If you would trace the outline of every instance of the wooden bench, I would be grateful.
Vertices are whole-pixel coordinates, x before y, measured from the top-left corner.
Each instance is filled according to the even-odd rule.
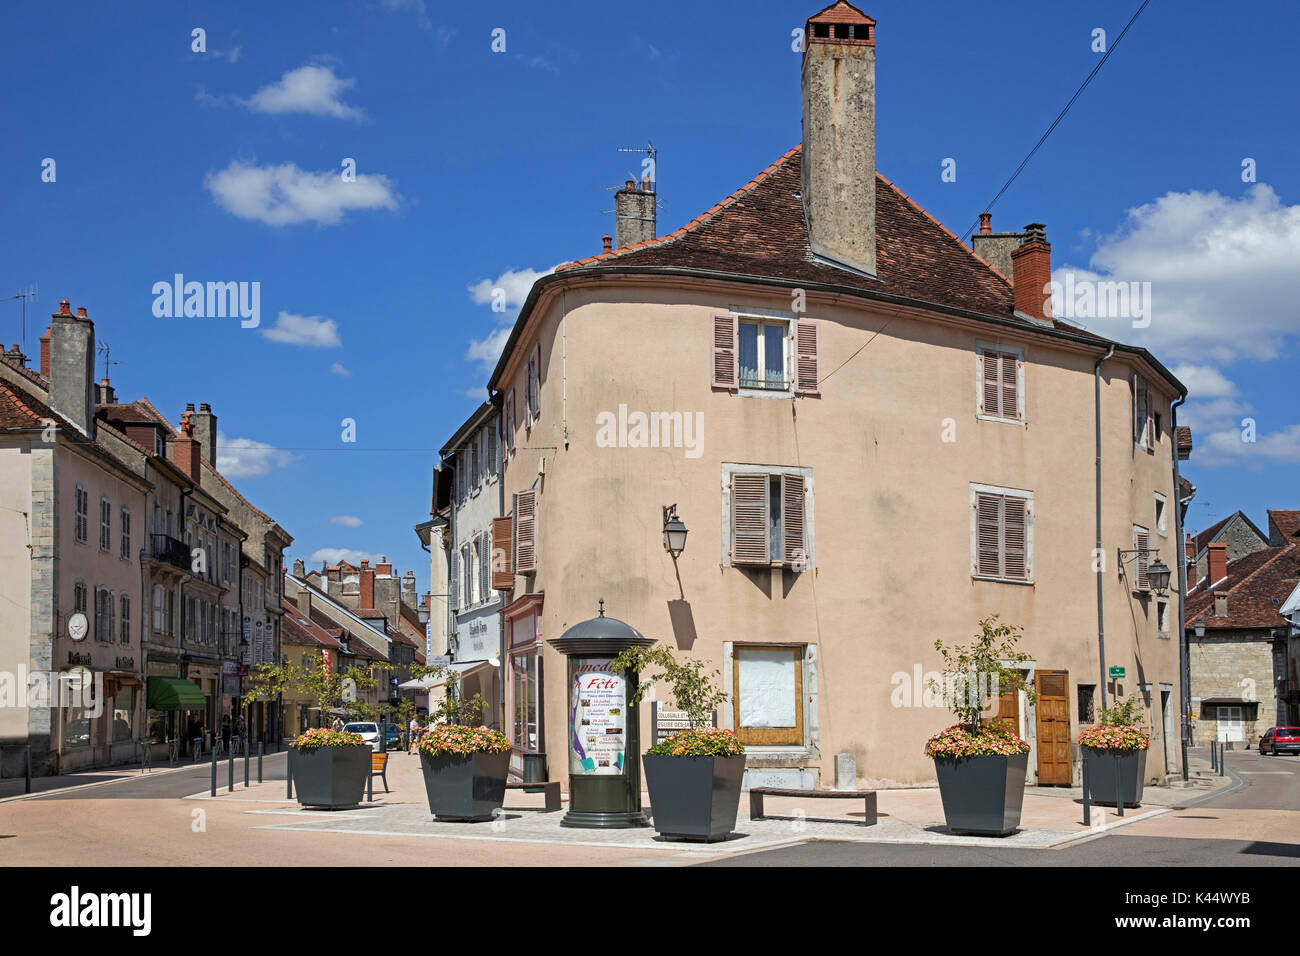
[[[390,792],[386,779],[386,769],[389,757],[389,752],[372,752],[371,773],[371,777],[380,776],[383,781],[385,792]]]
[[[749,789],[750,805],[750,818],[756,820],[764,818],[763,806],[765,796],[795,797],[807,799],[860,799],[865,801],[865,813],[864,826],[871,826],[877,824],[877,795],[875,791],[846,790],[813,790],[758,787]]]
[[[536,782],[523,782],[507,781],[506,789],[516,789],[531,793],[542,791],[545,795],[545,812],[553,812],[561,809],[560,781]]]

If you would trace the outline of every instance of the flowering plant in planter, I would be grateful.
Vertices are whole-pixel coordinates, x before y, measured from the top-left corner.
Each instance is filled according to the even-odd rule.
[[[972,733],[967,725],[953,725],[927,739],[924,752],[927,757],[966,757],[970,756],[1027,754],[1030,748],[1027,742],[1018,736],[1006,721],[995,720],[986,725],[980,733]]]
[[[743,754],[744,748],[730,729],[709,728],[699,729],[687,729],[662,742],[649,747],[646,752],[649,755],[692,756],[713,757],[729,757]]]
[[[346,731],[337,731],[327,728],[312,728],[299,735],[291,745],[296,750],[307,752],[314,751],[322,747],[365,747],[369,746],[360,734]]]
[[[1102,708],[1100,723],[1082,730],[1078,740],[1079,745],[1096,749],[1128,752],[1150,749],[1150,736],[1138,727],[1142,719],[1136,698],[1130,698],[1112,708]]]
[[[510,749],[508,738],[502,733],[484,726],[472,727],[461,725],[439,724],[428,729],[420,738],[417,745],[418,751],[431,757],[448,755],[453,756],[467,756],[477,753],[500,754]]]

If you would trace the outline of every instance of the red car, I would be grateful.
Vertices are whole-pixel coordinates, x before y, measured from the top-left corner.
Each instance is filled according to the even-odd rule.
[[[1300,727],[1275,727],[1268,730],[1260,740],[1258,750],[1261,755],[1268,754],[1276,755],[1283,754],[1289,754],[1300,755]]]

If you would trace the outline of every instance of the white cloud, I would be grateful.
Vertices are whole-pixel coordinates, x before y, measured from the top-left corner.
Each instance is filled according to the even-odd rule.
[[[1065,266],[1052,272],[1058,282],[1070,271],[1079,279],[1151,282],[1150,327],[1134,329],[1128,320],[1080,319],[1095,332],[1149,347],[1158,357],[1200,364],[1221,364],[1241,359],[1271,360],[1279,355],[1288,339],[1300,333],[1300,311],[1295,304],[1296,263],[1300,262],[1300,205],[1285,205],[1268,185],[1253,185],[1239,198],[1197,191],[1171,193],[1129,211],[1124,225],[1113,234],[1100,237],[1087,269]]]
[[[480,363],[482,367],[490,370],[498,360],[511,331],[510,326],[502,326],[491,333],[484,339],[471,341],[466,353],[466,359]]]
[[[264,166],[233,160],[225,169],[207,174],[203,183],[219,206],[239,218],[278,227],[304,222],[332,225],[338,223],[346,211],[382,208],[396,210],[400,198],[395,192],[391,180],[383,175],[358,173],[353,181],[343,181],[341,170],[317,172],[302,170],[292,163]]]
[[[260,329],[261,334],[268,339],[287,344],[318,348],[342,347],[337,322],[322,316],[306,316],[280,311],[274,326]]]
[[[358,517],[350,515],[337,515],[330,518],[331,523],[342,526],[352,528],[358,527],[362,525],[362,520]]]
[[[1238,393],[1237,386],[1226,378],[1220,370],[1210,366],[1185,363],[1172,368],[1172,373],[1187,387],[1190,398],[1198,400],[1235,397]]]
[[[527,268],[518,270],[508,269],[495,279],[484,279],[467,287],[473,301],[480,305],[492,305],[495,301],[502,300],[506,309],[517,309],[521,307],[536,280],[553,272],[553,267],[542,271]],[[496,290],[501,290],[501,296],[495,295]]]
[[[307,65],[285,72],[279,81],[264,87],[243,102],[252,111],[270,114],[301,113],[312,115],[358,120],[366,116],[361,109],[342,103],[340,95],[355,86],[356,80],[337,77],[331,67],[322,65]]]
[[[331,365],[330,370],[331,373],[345,377],[350,377],[353,373],[340,363],[336,362]]]
[[[269,444],[245,438],[231,438],[219,432],[216,468],[227,478],[259,477],[267,474],[274,469],[284,468],[300,457],[289,452],[278,449]]]
[[[324,561],[330,564],[338,564],[341,560],[357,566],[363,559],[372,563],[381,555],[347,548],[319,548],[308,557],[308,561],[313,562]]]
[[[396,11],[409,10],[415,13],[419,26],[426,31],[431,30],[432,24],[427,11],[425,0],[382,0],[382,6],[386,9]]]

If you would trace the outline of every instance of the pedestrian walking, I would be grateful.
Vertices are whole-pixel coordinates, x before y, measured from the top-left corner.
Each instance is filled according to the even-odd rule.
[[[413,716],[410,721],[408,731],[408,753],[412,752],[415,747],[418,735],[419,725],[417,719]]]
[[[340,718],[336,716],[333,721],[331,725],[331,729],[335,731],[342,731],[344,726],[343,722]]]

